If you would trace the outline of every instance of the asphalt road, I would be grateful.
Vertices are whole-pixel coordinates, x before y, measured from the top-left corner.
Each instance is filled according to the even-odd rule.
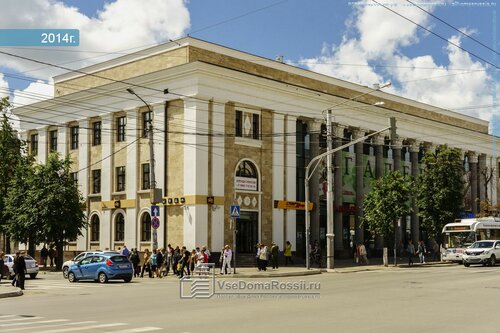
[[[71,284],[58,275],[41,275],[37,280],[27,280],[25,295],[21,297],[1,299],[0,332],[7,332],[182,332],[302,332],[332,331],[339,332],[483,332],[500,332],[500,267],[465,267],[457,266],[434,266],[406,268],[391,268],[375,271],[348,273],[327,273],[313,276],[280,278],[275,283],[268,279],[246,279],[243,283],[236,279],[215,279],[216,292],[243,292],[229,289],[227,283],[246,285],[245,292],[256,292],[247,285],[256,282],[268,282],[278,284],[286,282],[301,286],[312,286],[307,295],[245,295],[241,294],[223,295],[217,294],[207,299],[180,299],[180,282],[175,276],[162,279],[137,279],[130,283],[114,282],[103,285],[92,282],[80,282]],[[1,288],[9,288],[4,281]]]

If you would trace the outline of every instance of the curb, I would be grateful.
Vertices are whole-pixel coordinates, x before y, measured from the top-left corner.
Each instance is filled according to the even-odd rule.
[[[244,273],[229,274],[221,275],[216,275],[216,278],[264,278],[285,277],[304,276],[321,274],[323,272],[320,270],[312,270],[308,271],[289,272],[281,273],[275,273],[271,274],[265,273],[248,274]]]
[[[0,292],[0,298],[15,297],[23,295],[23,291],[19,288],[15,288],[15,290],[14,291],[4,292]]]

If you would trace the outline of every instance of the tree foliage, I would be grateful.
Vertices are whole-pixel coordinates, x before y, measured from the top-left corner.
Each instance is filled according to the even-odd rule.
[[[463,163],[462,154],[460,150],[443,145],[436,148],[435,152],[430,151],[426,153],[423,159],[425,166],[424,172],[418,177],[417,186],[417,204],[419,208],[420,226],[427,231],[431,238],[439,235],[445,224],[450,222],[457,218],[462,207],[463,189],[464,185],[463,178]]]
[[[385,176],[372,182],[372,191],[365,196],[363,207],[363,216],[362,220],[372,235],[379,235],[387,239],[391,238],[389,236],[394,234],[394,222],[411,211],[409,203],[410,195],[412,191],[412,181],[409,177],[404,177],[400,171],[392,171]]]
[[[86,220],[83,210],[83,199],[76,185],[70,177],[70,166],[71,162],[69,158],[60,159],[58,154],[53,153],[48,156],[47,162],[43,165],[34,165],[31,171],[29,166],[21,169],[16,175],[15,186],[12,186],[8,196],[8,210],[10,218],[8,230],[14,239],[21,242],[31,241],[38,245],[42,241],[55,245],[58,253],[56,267],[61,267],[62,263],[63,246],[69,241],[74,240],[81,235],[82,228],[86,227]]]
[[[10,123],[6,115],[10,105],[7,97],[0,99],[0,114],[1,118],[0,125],[0,231],[4,232],[7,220],[7,217],[5,213],[5,201],[7,197],[7,193],[10,186],[10,182],[14,176],[17,164],[18,166],[24,146],[23,142],[18,138],[17,134]],[[8,250],[8,236],[6,242],[7,247],[6,250]]]

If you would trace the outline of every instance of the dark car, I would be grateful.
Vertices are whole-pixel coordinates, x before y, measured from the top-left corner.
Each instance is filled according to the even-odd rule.
[[[95,255],[88,256],[73,264],[68,271],[68,280],[71,282],[75,282],[81,280],[93,280],[98,281],[101,283],[105,283],[109,280],[113,279],[115,280],[122,279],[126,282],[130,282],[132,280],[133,272],[133,265],[126,256],[115,254],[93,254]]]

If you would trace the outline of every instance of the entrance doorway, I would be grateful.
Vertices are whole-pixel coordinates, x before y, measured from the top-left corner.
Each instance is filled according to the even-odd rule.
[[[256,250],[255,246],[258,241],[258,212],[241,211],[240,218],[236,220],[237,233],[236,236],[236,249],[238,253],[254,253]]]

